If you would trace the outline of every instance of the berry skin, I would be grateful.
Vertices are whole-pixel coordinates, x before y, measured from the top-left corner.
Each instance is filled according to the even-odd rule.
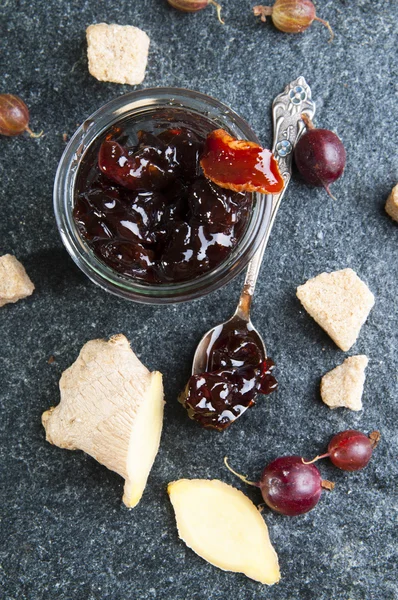
[[[342,142],[338,136],[332,131],[325,129],[317,129],[307,115],[303,114],[302,118],[308,130],[303,134],[297,143],[294,152],[295,163],[300,174],[304,181],[308,184],[316,186],[323,186],[331,197],[333,197],[329,188],[330,184],[336,181],[343,173],[346,162],[346,152]]]
[[[328,446],[328,450],[329,458],[336,467],[346,471],[355,471],[363,469],[369,463],[373,450],[373,446],[371,441],[368,436],[358,431],[352,430],[346,430],[335,435],[331,440]]]
[[[287,456],[278,458],[266,466],[263,472],[259,483],[263,498],[266,504],[273,510],[282,514],[290,516],[296,516],[307,512],[314,508],[318,502],[320,498],[322,490],[322,479],[319,470],[312,464],[305,464],[300,456]]]

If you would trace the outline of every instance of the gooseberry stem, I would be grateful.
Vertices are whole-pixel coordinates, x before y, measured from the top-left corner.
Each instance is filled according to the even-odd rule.
[[[337,200],[335,196],[331,193],[329,185],[327,185],[322,181],[321,180],[322,185],[326,191],[327,193],[333,200]]]
[[[302,113],[301,116],[301,118],[305,125],[308,130],[312,130],[316,128],[315,127],[312,121],[308,116],[306,113]]]
[[[39,138],[43,135],[44,131],[43,130],[39,133],[34,133],[28,126],[24,129],[29,133],[30,137],[35,138]]]
[[[328,21],[322,19],[316,16],[315,15],[314,19],[320,22],[325,26],[328,28],[330,35],[330,39],[329,37],[328,43],[331,43],[334,38],[334,33]]]
[[[302,460],[303,464],[307,465],[312,464],[316,462],[321,459],[329,457],[331,455],[328,453],[324,453],[326,454],[319,455],[317,456],[313,459],[309,461],[305,461],[303,457]]]
[[[253,12],[255,16],[260,16],[260,20],[263,22],[266,22],[266,18],[267,16],[271,16],[273,12],[273,7],[266,6],[260,5],[258,5],[253,7]]]
[[[311,460],[304,460],[304,458],[300,459],[302,460],[304,465],[311,465],[318,460],[319,460],[322,458],[328,458],[328,456],[330,456],[329,452],[326,454],[320,454]]]
[[[258,483],[247,480],[247,476],[244,476],[236,472],[228,463],[228,458],[226,455],[224,458],[224,463],[228,470],[231,472],[240,479],[247,484],[256,487],[260,487]]]
[[[380,432],[376,430],[375,430],[368,435],[369,438],[373,449],[377,446],[380,440],[381,436]]]
[[[211,4],[216,7],[217,15],[218,19],[221,24],[225,24],[226,23],[222,20],[221,15],[222,6],[214,0],[208,0],[208,4]]]

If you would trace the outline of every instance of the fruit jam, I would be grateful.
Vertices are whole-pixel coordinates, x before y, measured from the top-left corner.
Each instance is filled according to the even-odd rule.
[[[225,429],[249,408],[254,405],[258,394],[268,394],[277,389],[277,382],[272,373],[275,365],[271,359],[264,357],[263,352],[249,330],[245,330],[233,327],[222,328],[220,335],[208,351],[208,359],[204,372],[190,377],[186,387],[179,399],[187,410],[190,417],[204,427],[216,429],[220,431]]]
[[[220,265],[236,247],[246,228],[252,205],[252,194],[235,192],[221,188],[204,177],[200,163],[207,134],[214,129],[210,121],[199,118],[188,126],[164,121],[151,128],[146,122],[140,130],[126,122],[125,126],[111,128],[86,154],[78,173],[73,213],[74,219],[81,236],[97,257],[110,268],[127,277],[151,284],[173,283],[194,279]]]

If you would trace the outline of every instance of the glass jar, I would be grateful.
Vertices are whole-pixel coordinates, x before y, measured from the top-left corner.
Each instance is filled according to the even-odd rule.
[[[142,303],[161,304],[180,302],[200,297],[224,285],[241,272],[253,256],[265,233],[270,219],[271,209],[271,197],[257,193],[253,194],[252,209],[244,232],[237,245],[231,251],[226,260],[215,268],[193,279],[175,283],[164,283],[150,284],[121,275],[101,261],[88,246],[80,235],[73,217],[73,212],[76,182],[79,169],[89,148],[99,140],[108,129],[125,121],[149,124],[154,120],[163,119],[170,127],[176,121],[189,125],[190,120],[196,123],[198,119],[210,121],[214,129],[223,128],[235,137],[259,143],[258,139],[247,123],[224,104],[199,92],[174,88],[155,88],[131,92],[113,100],[99,109],[81,125],[69,142],[59,163],[54,185],[54,206],[56,221],[65,247],[76,264],[92,281],[108,291],[125,298]]]

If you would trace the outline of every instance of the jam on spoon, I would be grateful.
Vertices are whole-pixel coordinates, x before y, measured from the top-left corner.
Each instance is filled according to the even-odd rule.
[[[192,375],[179,399],[188,411],[188,415],[204,427],[211,428],[221,431],[225,429],[255,403],[258,394],[268,394],[277,389],[277,382],[273,374],[274,364],[272,360],[264,357],[264,349],[258,341],[256,332],[243,327],[237,320],[220,330],[220,335],[209,347],[207,353],[207,363],[204,367],[204,372]]]

